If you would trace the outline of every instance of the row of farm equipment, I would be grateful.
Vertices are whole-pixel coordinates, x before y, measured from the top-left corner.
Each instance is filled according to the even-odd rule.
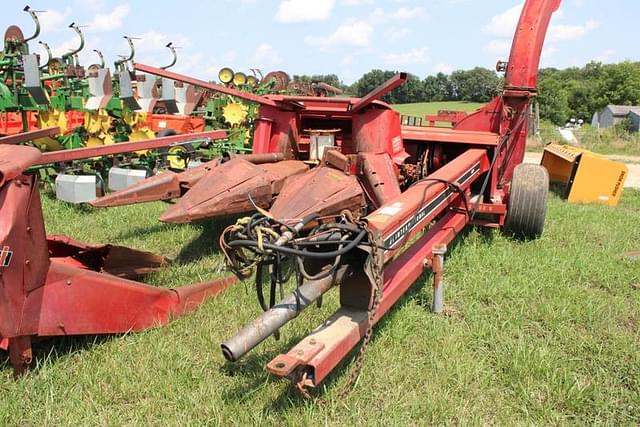
[[[538,64],[549,22],[561,0],[526,0],[505,70],[505,85],[500,95],[471,115],[448,117],[452,127],[438,127],[431,123],[402,123],[399,114],[379,99],[405,82],[408,75],[400,73],[362,98],[325,96],[332,88],[316,87],[315,93],[289,94],[283,77],[274,78],[268,91],[243,91],[232,82],[236,75],[228,69],[221,75],[230,85],[219,85],[139,63],[125,69],[130,58],[118,65],[114,80],[103,66],[88,75],[89,93],[84,102],[104,109],[115,102],[124,113],[133,101],[148,108],[150,82],[168,83],[194,94],[222,94],[254,108],[249,151],[234,150],[186,169],[162,172],[90,202],[100,208],[160,200],[176,199],[159,220],[180,223],[216,218],[229,223],[218,242],[232,275],[214,281],[175,289],[158,288],[131,280],[164,265],[166,258],[121,247],[87,245],[63,236],[46,236],[39,195],[39,179],[34,167],[171,147],[197,139],[213,141],[223,137],[225,132],[200,128],[193,135],[168,135],[153,139],[96,145],[44,153],[33,147],[0,143],[0,339],[16,372],[25,372],[32,359],[31,341],[37,337],[128,332],[157,326],[188,312],[237,281],[253,278],[261,315],[220,345],[223,357],[233,364],[270,336],[278,336],[286,324],[332,289],[339,291],[339,306],[333,315],[286,353],[276,356],[266,367],[271,374],[289,378],[303,394],[320,383],[362,342],[360,358],[372,334],[372,328],[426,271],[433,271],[433,311],[443,311],[443,269],[448,247],[466,226],[497,228],[521,239],[535,239],[543,232],[549,176],[542,166],[523,164],[530,102],[536,96]],[[16,112],[26,117],[33,111],[50,111],[58,88],[65,87],[64,98],[70,101],[79,82],[63,71],[59,80],[49,73],[33,84],[23,58],[24,72],[13,80],[17,92],[48,103],[18,103]],[[197,102],[187,94],[181,113],[198,111]],[[131,89],[131,70],[142,74],[135,96]],[[66,69],[76,69],[75,53],[62,59]],[[238,76],[236,84],[249,83],[247,76]]]
[[[218,76],[221,84],[213,84],[208,91],[200,87],[149,74],[137,73],[133,68],[135,57],[135,37],[125,37],[130,50],[114,62],[112,70],[106,66],[103,54],[95,49],[98,62],[85,68],[79,63],[78,55],[85,47],[85,38],[81,27],[72,22],[69,27],[78,37],[77,47],[55,58],[47,42],[39,41],[46,53],[46,58],[31,52],[30,46],[40,35],[40,24],[37,12],[26,6],[23,10],[30,15],[35,25],[34,33],[27,38],[18,26],[8,26],[4,36],[4,47],[0,57],[0,135],[14,136],[13,142],[24,140],[46,152],[89,147],[97,147],[131,141],[148,140],[156,137],[225,129],[225,137],[215,140],[194,138],[187,142],[145,151],[141,150],[124,155],[79,160],[72,163],[42,166],[44,176],[49,177],[53,171],[58,177],[59,196],[64,200],[77,203],[91,200],[105,190],[105,182],[109,189],[119,189],[123,183],[130,183],[153,174],[159,169],[186,169],[192,160],[195,166],[202,160],[209,160],[223,153],[246,153],[251,151],[251,139],[259,104],[235,95],[311,91],[330,95],[340,91],[321,83],[304,86],[292,82],[286,73],[279,71],[262,75],[261,70],[252,70],[252,76],[223,67]],[[159,69],[167,70],[177,63],[176,47],[169,42],[170,62]],[[25,137],[24,132],[35,132]]]

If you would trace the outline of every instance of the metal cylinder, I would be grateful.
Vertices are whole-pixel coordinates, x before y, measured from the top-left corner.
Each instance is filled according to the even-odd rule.
[[[343,266],[334,274],[321,279],[306,282],[301,286],[240,331],[234,336],[221,344],[223,356],[230,361],[235,362],[291,320],[298,316],[303,310],[317,300],[333,286],[341,281],[348,267]]]
[[[241,158],[251,163],[256,164],[274,163],[285,160],[285,156],[284,153],[262,153],[258,154],[239,154],[237,155],[231,154],[231,158]]]

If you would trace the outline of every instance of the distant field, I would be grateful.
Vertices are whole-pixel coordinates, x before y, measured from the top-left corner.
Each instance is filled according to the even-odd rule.
[[[454,102],[430,102],[422,103],[400,104],[391,105],[392,107],[404,115],[419,116],[423,116],[427,114],[435,114],[440,110],[451,110],[472,112],[484,105],[480,103],[464,102]]]

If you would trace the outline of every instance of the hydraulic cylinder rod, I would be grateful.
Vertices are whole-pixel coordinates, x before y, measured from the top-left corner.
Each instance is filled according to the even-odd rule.
[[[271,308],[254,321],[221,345],[222,353],[226,359],[233,362],[239,359],[291,320],[298,316],[303,310],[317,300],[333,286],[341,282],[348,268],[344,265],[334,274],[318,280],[308,281],[287,296],[280,302]]]

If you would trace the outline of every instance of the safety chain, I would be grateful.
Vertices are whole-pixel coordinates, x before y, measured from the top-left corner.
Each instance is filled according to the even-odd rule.
[[[369,243],[371,248],[371,253],[367,260],[372,282],[373,288],[373,303],[370,310],[368,310],[368,320],[367,329],[365,333],[348,380],[340,391],[338,392],[337,399],[341,400],[348,396],[352,391],[360,375],[364,362],[364,355],[373,335],[373,331],[374,321],[381,301],[383,286],[383,261],[380,257],[380,252],[378,246],[375,241],[375,237],[365,221],[361,221],[354,222],[367,230]],[[326,404],[327,400],[316,398],[310,394],[307,387],[310,383],[307,377],[307,373],[303,372],[296,384],[296,389],[304,398],[312,401],[317,404]]]

